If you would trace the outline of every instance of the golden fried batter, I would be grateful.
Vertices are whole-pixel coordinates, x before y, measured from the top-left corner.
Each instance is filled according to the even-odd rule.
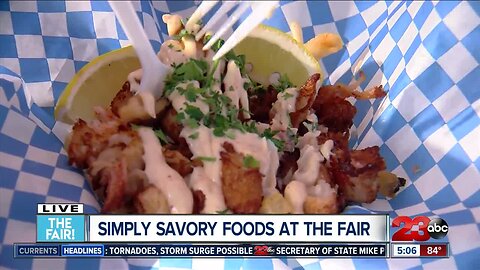
[[[157,128],[164,112],[169,105],[169,101],[165,98],[160,98],[155,102],[155,106],[156,118],[152,118],[147,112],[144,108],[142,98],[130,91],[130,85],[128,81],[126,81],[122,88],[116,95],[112,101],[110,105],[111,111],[117,116],[124,122]]]
[[[105,191],[104,203],[102,209],[102,213],[106,213],[111,212],[117,209],[122,207],[125,202],[125,197],[124,197],[126,181],[127,181],[127,173],[126,162],[123,158],[122,160],[118,161],[111,166],[102,171],[102,176],[100,182],[102,185],[107,187]]]
[[[123,85],[119,92],[118,91],[114,98],[110,103],[110,107],[112,111],[115,115],[119,116],[119,110],[122,106],[126,105],[129,99],[134,96],[134,93],[130,91],[130,84],[127,80]]]
[[[321,76],[321,75],[317,73],[312,75],[300,89],[298,96],[296,100],[296,108],[294,112],[290,113],[291,122],[293,128],[298,128],[300,124],[305,120],[313,103],[314,103],[316,92],[316,85]]]
[[[96,107],[96,113],[97,119],[87,124],[84,120],[80,119],[74,124],[67,150],[70,164],[75,165],[80,168],[84,168],[89,167],[91,162],[96,159],[99,154],[105,149],[117,145],[126,145],[133,139],[138,139],[138,135],[127,125],[122,123],[117,117],[110,112]]]
[[[199,214],[203,209],[205,205],[205,202],[206,198],[204,193],[200,190],[193,190],[192,192],[194,204],[193,205],[193,214]]]
[[[155,186],[151,185],[141,192],[135,197],[134,205],[137,213],[146,214],[169,214],[169,208],[167,200],[164,194],[158,189]]]
[[[259,168],[245,168],[243,165],[244,156],[236,152],[231,144],[225,142],[223,146],[225,151],[221,151],[222,169],[222,188],[227,207],[235,213],[244,214],[250,214],[257,213],[261,206],[262,202],[262,176],[258,169]]]
[[[334,203],[330,203],[330,200],[326,200],[326,199],[321,197],[307,196],[303,206],[305,215],[306,214],[334,214],[339,212],[338,204]]]
[[[163,150],[163,154],[168,165],[175,170],[183,177],[184,177],[193,172],[193,168],[192,163],[189,159],[182,155],[179,151],[167,149],[168,148],[164,148]]]

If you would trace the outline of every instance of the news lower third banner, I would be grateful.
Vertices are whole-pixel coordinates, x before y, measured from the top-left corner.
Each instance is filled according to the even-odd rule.
[[[231,257],[267,256],[274,257],[290,256],[301,257],[388,257],[390,251],[389,242],[389,220],[387,215],[84,215],[82,204],[38,204],[37,219],[37,243],[15,243],[14,254],[16,258],[41,257],[45,258],[66,257]]]
[[[37,216],[37,242],[53,242],[57,243],[74,242],[112,242],[188,243],[320,243],[331,242],[344,243],[389,242],[389,219],[387,215],[219,215],[83,215],[83,204],[39,204]]]
[[[393,235],[400,239],[390,243],[390,218],[386,215],[230,215],[226,214],[208,215],[86,215],[82,204],[38,204],[37,217],[37,235],[36,243],[15,243],[14,254],[15,258],[45,257],[170,257],[240,257],[259,256],[282,257],[286,256],[299,257],[397,257],[448,257],[450,253],[449,244],[444,242],[431,242],[431,238],[441,240],[448,232],[447,221],[436,219],[431,220],[426,217],[396,217],[391,223],[395,228],[408,221],[410,225],[421,220],[423,224],[420,228],[425,234],[412,233],[405,235],[405,229],[396,231]]]

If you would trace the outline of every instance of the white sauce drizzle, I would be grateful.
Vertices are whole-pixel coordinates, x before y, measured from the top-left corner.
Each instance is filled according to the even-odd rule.
[[[296,101],[297,96],[298,92],[297,88],[287,88],[284,92],[278,93],[277,97],[277,101],[273,105],[272,109],[275,113],[273,120],[272,118],[271,126],[272,130],[278,130],[282,131],[286,130],[291,122],[290,117],[290,113],[295,111]]]
[[[300,149],[300,157],[297,161],[298,168],[293,175],[293,179],[300,181],[308,185],[314,185],[318,176],[320,166],[320,162],[324,162],[324,157],[320,154],[319,148],[316,137],[320,134],[319,130],[314,132],[307,132],[303,137],[299,139],[298,145]]]
[[[295,214],[301,214],[305,211],[303,211],[303,206],[305,201],[307,197],[307,192],[306,185],[302,182],[294,180],[289,183],[286,187],[284,192],[285,198],[289,201],[292,206],[293,212]]]
[[[225,75],[224,82],[225,88],[224,95],[228,97],[232,100],[232,105],[238,109],[240,104],[244,110],[249,111],[249,106],[248,93],[244,88],[244,84],[247,80],[241,76],[240,70],[234,61],[230,60],[227,65],[227,71]],[[250,115],[243,111],[242,114],[245,119],[249,119]]]
[[[181,94],[180,94],[178,90],[182,88],[185,89],[191,84],[196,88],[199,88],[199,82],[197,81],[189,81],[181,83],[180,83],[176,86],[174,91],[168,96],[168,98],[177,112],[181,112],[185,109],[187,104],[193,106],[197,107],[205,114],[209,113],[209,108],[208,104],[206,104],[200,96],[197,96],[197,99],[193,102],[191,102],[187,100],[185,95]]]
[[[300,157],[297,161],[298,168],[293,175],[294,180],[288,184],[285,190],[285,196],[294,207],[295,213],[303,213],[303,203],[305,202],[307,195],[313,196],[325,199],[325,202],[334,202],[336,197],[336,189],[332,188],[324,179],[319,179],[319,171],[321,162],[330,158],[333,142],[332,140],[328,140],[323,144],[319,146],[316,138],[321,134],[320,130],[307,132],[303,137],[299,139],[298,147],[300,148]]]
[[[223,199],[221,187],[221,170],[222,166],[220,157],[220,153],[223,149],[223,142],[230,142],[234,147],[235,151],[244,155],[251,155],[260,163],[259,172],[263,175],[262,184],[263,194],[266,196],[275,191],[276,181],[276,173],[279,165],[279,161],[276,147],[268,140],[253,133],[243,133],[237,130],[232,130],[234,139],[226,137],[216,137],[211,129],[202,125],[194,130],[185,126],[180,135],[185,138],[194,157],[214,157],[215,161],[204,161],[204,172],[210,181],[221,188],[210,188],[208,196],[206,193],[206,201]],[[210,208],[205,210],[205,212],[213,213],[217,211],[225,210],[219,206],[224,206],[218,202],[209,202]],[[189,138],[190,135],[198,132],[198,137],[195,139]]]
[[[225,204],[224,199],[223,193],[221,185],[218,184],[212,181],[210,177],[205,172],[204,168],[200,167],[195,167],[192,173],[189,177],[189,186],[194,190],[198,190],[202,191],[205,196],[204,208],[201,211],[201,213],[215,213],[218,211],[222,211],[227,208]]]
[[[332,154],[331,150],[332,151],[334,144],[333,140],[328,140],[323,144],[321,145],[320,150],[321,153],[326,160],[329,160]]]
[[[168,204],[170,208],[170,213],[179,214],[187,214],[192,213],[193,207],[193,200],[192,193],[181,175],[167,164],[163,155],[162,147],[152,129],[148,128],[140,128],[138,131],[143,143],[144,149],[145,172],[150,183],[156,186],[166,196]]]

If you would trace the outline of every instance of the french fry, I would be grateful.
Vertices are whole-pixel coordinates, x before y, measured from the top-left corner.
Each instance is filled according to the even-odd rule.
[[[334,53],[338,52],[343,46],[343,42],[339,35],[331,33],[322,33],[309,40],[305,45],[308,51],[317,59],[322,58]]]
[[[162,17],[163,22],[167,25],[167,29],[169,36],[172,36],[177,34],[182,30],[183,26],[181,21],[181,17],[178,15],[164,14]]]

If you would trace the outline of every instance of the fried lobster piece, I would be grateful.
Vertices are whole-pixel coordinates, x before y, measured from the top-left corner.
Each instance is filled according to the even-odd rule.
[[[67,149],[70,164],[86,170],[88,179],[97,195],[104,203],[102,208],[102,212],[114,212],[123,209],[123,211],[130,207],[128,198],[133,197],[138,191],[143,189],[147,178],[143,172],[144,164],[142,157],[143,153],[143,146],[139,136],[128,124],[124,123],[110,111],[105,110],[101,108],[95,108],[96,118],[88,123],[80,119],[76,122],[70,137]]]
[[[310,109],[312,106],[315,100],[316,89],[316,85],[321,76],[320,74],[316,73],[311,76],[306,82],[299,90],[295,106],[295,111],[290,114],[291,122],[293,128],[298,128],[301,123],[306,119]]]
[[[347,86],[342,84],[321,86],[318,91],[317,95],[312,105],[312,109],[314,109],[318,119],[318,123],[323,125],[329,128],[329,130],[337,132],[347,132],[353,123],[353,119],[356,113],[356,108],[345,98],[353,97],[357,99],[371,99],[384,97],[386,94],[381,85],[377,86],[372,89],[361,92],[355,90],[365,79],[364,73],[360,71],[360,79]]]
[[[111,102],[110,107],[113,114],[120,118],[123,122],[147,126],[151,127],[156,128],[160,125],[159,122],[163,115],[169,104],[168,100],[165,98],[160,98],[155,102],[155,106],[156,118],[152,118],[146,111],[143,106],[143,102],[140,96],[136,95],[130,91],[130,85],[127,80]]]

